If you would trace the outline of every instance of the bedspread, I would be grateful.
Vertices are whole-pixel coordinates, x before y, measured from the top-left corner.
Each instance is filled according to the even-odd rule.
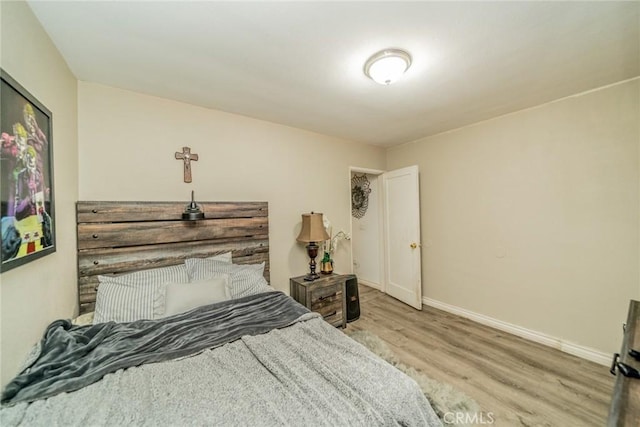
[[[344,426],[435,426],[441,423],[415,382],[324,321],[314,313],[307,313],[305,309],[290,326],[250,335],[243,334],[229,343],[200,351],[192,356],[120,369],[106,375],[99,381],[71,393],[62,393],[30,403],[24,401],[0,410],[1,425],[134,425],[147,426],[169,425]],[[253,322],[253,327],[259,327],[258,322]]]
[[[61,320],[54,322],[48,327],[40,344],[40,355],[30,366],[7,385],[2,396],[2,404],[41,399],[60,393],[77,390],[102,378],[105,374],[145,363],[159,362],[189,355],[230,342],[244,335],[258,334],[289,325],[309,311],[281,292],[268,292],[201,307],[190,311],[158,320],[144,320],[128,323],[117,323],[111,322],[81,327],[73,326],[69,320]]]

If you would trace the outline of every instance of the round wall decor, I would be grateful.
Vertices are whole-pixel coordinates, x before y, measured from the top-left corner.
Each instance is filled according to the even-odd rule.
[[[368,208],[369,196],[371,192],[370,183],[366,175],[353,175],[351,182],[352,215],[354,217],[359,219],[364,217]]]

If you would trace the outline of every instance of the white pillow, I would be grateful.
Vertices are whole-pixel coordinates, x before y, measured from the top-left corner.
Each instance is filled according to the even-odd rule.
[[[229,281],[229,275],[224,274],[205,280],[186,284],[182,283],[170,284],[166,285],[165,310],[163,317],[185,312],[197,307],[227,300],[229,299],[227,293],[227,284]]]
[[[166,283],[189,283],[189,278],[185,264],[144,270],[137,272],[115,276],[98,276],[99,284],[96,297],[96,304],[93,324],[102,323],[110,321],[121,322],[129,322],[144,319],[156,319],[164,312],[165,287]]]
[[[243,265],[229,264],[218,261],[205,259],[186,259],[187,270],[192,280],[202,280],[210,278],[220,274],[230,274],[230,279],[227,287],[229,298],[236,298],[268,291],[273,290],[263,277],[264,263],[255,265]]]

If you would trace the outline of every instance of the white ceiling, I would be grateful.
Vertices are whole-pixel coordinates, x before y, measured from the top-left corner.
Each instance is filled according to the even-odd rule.
[[[351,140],[384,146],[403,143],[640,75],[640,2],[224,2],[30,1],[30,6],[78,79],[122,88],[261,119]],[[361,70],[368,56],[386,47],[401,47],[413,55],[413,64],[404,79],[390,86],[381,86],[366,78]]]

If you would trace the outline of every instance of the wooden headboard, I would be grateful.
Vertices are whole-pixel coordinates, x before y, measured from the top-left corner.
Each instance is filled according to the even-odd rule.
[[[99,275],[118,274],[151,268],[180,264],[187,258],[206,257],[233,251],[233,263],[242,264],[265,263],[265,277],[269,282],[268,202],[198,202],[205,215],[205,219],[197,221],[182,221],[181,216],[188,202],[126,202],[80,201],[77,205],[77,255],[80,315],[94,310]]]

